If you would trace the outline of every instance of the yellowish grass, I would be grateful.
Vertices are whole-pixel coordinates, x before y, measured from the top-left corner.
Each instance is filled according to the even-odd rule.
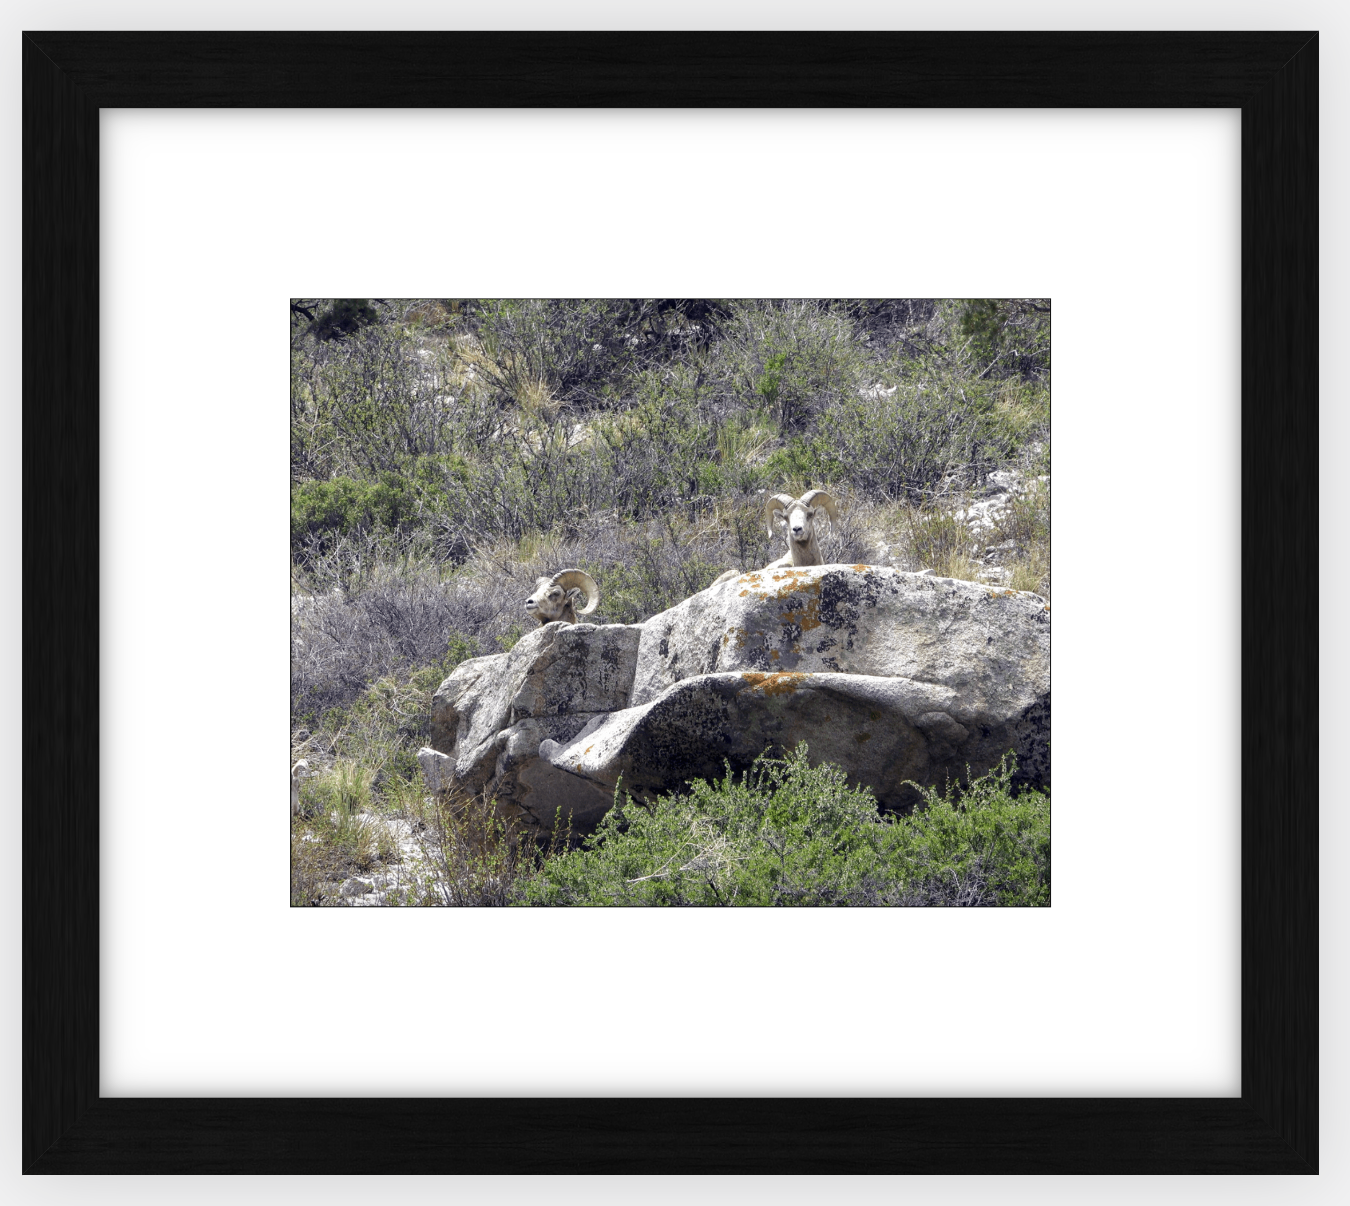
[[[1050,567],[1048,553],[1043,547],[1037,546],[1032,549],[1028,557],[1009,562],[1007,567],[1011,572],[1009,584],[1013,589],[1032,592],[1049,599],[1050,593]]]
[[[939,559],[933,568],[936,576],[969,581],[978,581],[980,572],[983,566],[963,551],[955,551]]]

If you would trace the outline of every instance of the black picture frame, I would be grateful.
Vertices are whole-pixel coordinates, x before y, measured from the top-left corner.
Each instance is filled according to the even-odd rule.
[[[268,33],[58,33],[23,34],[24,757],[23,846],[23,1170],[28,1173],[1310,1173],[1318,1171],[1317,560],[1318,45],[1316,33]],[[99,664],[99,108],[192,107],[744,107],[1232,107],[1242,109],[1242,736],[1241,1097],[1228,1099],[312,1099],[113,1099],[99,1097],[99,865],[97,668]],[[518,1139],[522,1110],[530,1119],[528,1144]]]

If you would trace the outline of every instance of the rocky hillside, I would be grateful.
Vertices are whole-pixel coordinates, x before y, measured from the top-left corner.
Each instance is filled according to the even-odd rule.
[[[487,817],[550,842],[560,808],[574,837],[606,815],[616,783],[649,800],[806,740],[815,766],[836,765],[887,810],[910,810],[926,790],[991,771],[1010,750],[1020,759],[1012,791],[1048,786],[1048,630],[1050,587],[1050,303],[1044,299],[498,301],[479,299],[296,299],[292,305],[292,763],[306,762],[295,787],[297,900],[339,900],[335,885],[409,864],[422,809],[472,792],[496,803]],[[839,504],[818,520],[818,564],[767,576],[762,568],[786,552],[784,521],[766,520],[765,500],[814,490]],[[578,568],[599,588],[596,608],[579,626],[537,625],[523,605],[538,580]]]

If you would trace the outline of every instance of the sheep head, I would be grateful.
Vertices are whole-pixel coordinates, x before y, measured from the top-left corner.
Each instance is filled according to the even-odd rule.
[[[830,520],[838,522],[838,506],[833,497],[823,490],[814,489],[808,491],[799,499],[794,499],[784,493],[767,498],[765,506],[767,531],[770,536],[774,533],[774,519],[781,519],[785,524],[790,543],[810,544],[814,535],[813,520],[819,510],[823,509]]]
[[[597,609],[599,598],[598,586],[590,575],[578,569],[570,568],[563,570],[551,577],[542,577],[537,580],[531,593],[525,602],[525,609],[541,626],[557,620],[575,624],[578,616],[589,615]]]

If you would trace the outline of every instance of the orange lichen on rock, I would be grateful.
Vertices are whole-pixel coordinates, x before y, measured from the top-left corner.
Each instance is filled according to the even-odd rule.
[[[804,632],[820,626],[821,622],[819,615],[819,599],[809,599],[803,609],[785,609],[780,614],[783,624],[797,625]]]
[[[795,691],[806,675],[800,672],[779,672],[765,673],[743,672],[742,677],[752,688],[761,691],[767,696],[789,694]]]
[[[782,600],[795,593],[820,593],[820,578],[811,579],[809,572],[799,569],[787,569],[771,575],[774,582],[783,584],[773,593],[766,593],[763,597]]]

